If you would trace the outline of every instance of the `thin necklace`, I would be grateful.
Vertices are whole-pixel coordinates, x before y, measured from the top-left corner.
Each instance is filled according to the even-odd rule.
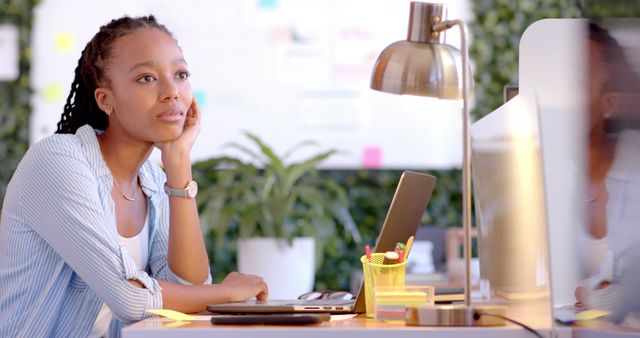
[[[115,178],[113,178],[113,182],[114,182],[122,197],[127,200],[130,201],[134,201],[137,195],[137,190],[138,192],[137,185],[137,178],[136,181],[136,185],[133,196],[131,197],[130,197],[126,195],[125,194]]]

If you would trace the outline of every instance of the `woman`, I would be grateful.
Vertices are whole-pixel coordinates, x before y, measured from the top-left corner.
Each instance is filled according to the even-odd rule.
[[[187,312],[204,311],[207,304],[267,297],[267,286],[260,277],[231,272],[220,284],[211,285],[207,254],[200,229],[195,199],[197,185],[193,182],[189,155],[200,128],[200,111],[192,95],[187,64],[177,43],[167,29],[150,16],[137,18],[123,17],[103,26],[83,50],[56,135],[51,136],[32,146],[24,156],[8,186],[0,224],[0,318],[13,318],[0,321],[0,336],[55,336],[68,337],[117,335],[122,325],[145,318],[149,309],[164,308]],[[160,148],[163,170],[147,160],[154,147]]]

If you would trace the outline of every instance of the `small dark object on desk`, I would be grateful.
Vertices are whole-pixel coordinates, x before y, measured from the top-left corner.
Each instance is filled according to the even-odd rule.
[[[314,314],[250,314],[228,315],[214,315],[211,319],[212,324],[246,325],[295,325],[318,324],[325,321],[329,321],[331,316],[327,313],[316,313]]]

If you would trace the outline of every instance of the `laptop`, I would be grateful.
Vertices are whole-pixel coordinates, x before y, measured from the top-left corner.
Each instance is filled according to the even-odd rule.
[[[405,170],[401,176],[389,208],[375,247],[375,252],[393,251],[397,242],[405,242],[410,236],[414,236],[420,224],[420,221],[430,199],[436,180],[433,176]],[[215,313],[284,313],[307,312],[352,313],[365,313],[364,289],[362,285],[354,300],[269,300],[261,301],[255,300],[209,305],[206,310]]]

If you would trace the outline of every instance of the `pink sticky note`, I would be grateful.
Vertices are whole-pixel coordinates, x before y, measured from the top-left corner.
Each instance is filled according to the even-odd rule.
[[[382,167],[382,148],[379,146],[368,146],[363,149],[363,167],[369,169],[378,169]]]

